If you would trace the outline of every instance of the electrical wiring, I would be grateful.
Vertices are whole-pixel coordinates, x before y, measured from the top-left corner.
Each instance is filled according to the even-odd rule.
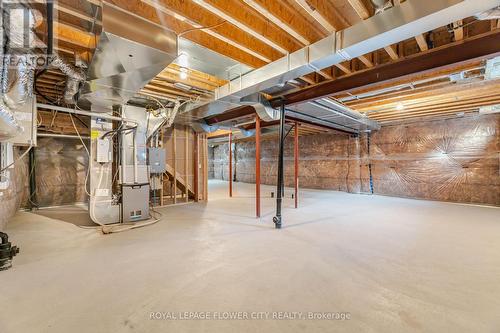
[[[70,118],[73,126],[81,142],[87,153],[89,163],[90,165],[90,153],[81,136],[74,122],[72,114],[70,112]],[[85,179],[84,189],[86,193],[89,197],[91,196],[88,190],[87,189],[88,181],[90,173],[90,166],[88,166],[87,169],[87,171]]]
[[[179,33],[178,36],[179,38],[186,34],[190,32],[202,30],[211,30],[223,25],[223,24],[227,23],[227,20],[224,20],[224,21],[214,25],[206,27],[202,27],[189,29]]]
[[[16,164],[25,157],[28,153],[33,147],[33,145],[30,145],[26,151],[14,161],[0,170],[0,174],[4,172],[6,170],[12,166]]]
[[[36,191],[35,191],[28,196],[28,200],[32,206],[34,206],[38,208],[38,204],[37,204],[32,201],[33,197],[36,193]],[[32,177],[36,164],[35,160],[32,166],[29,174],[28,179],[32,179],[30,178]]]

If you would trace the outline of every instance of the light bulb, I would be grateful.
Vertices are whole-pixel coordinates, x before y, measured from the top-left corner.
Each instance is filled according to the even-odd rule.
[[[188,75],[188,70],[185,68],[181,68],[180,71],[180,78],[183,80],[187,79]]]
[[[178,59],[178,65],[181,67],[188,67],[189,61],[188,63],[188,58],[189,58],[187,53],[180,53]]]

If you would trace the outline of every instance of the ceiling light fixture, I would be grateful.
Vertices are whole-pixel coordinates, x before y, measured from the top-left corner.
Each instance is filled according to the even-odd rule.
[[[405,108],[404,104],[400,103],[399,102],[396,106],[396,110],[401,111],[403,111]]]
[[[187,68],[182,67],[181,69],[180,67],[180,77],[182,80],[186,80],[188,76],[188,72]]]
[[[183,52],[179,54],[178,59],[178,65],[181,67],[188,67],[189,63],[189,57],[187,53]]]

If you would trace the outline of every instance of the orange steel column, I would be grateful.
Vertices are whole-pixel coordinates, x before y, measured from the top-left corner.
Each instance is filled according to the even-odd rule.
[[[294,170],[295,168],[294,175],[295,199],[295,208],[298,208],[298,188],[299,184],[298,180],[299,166],[298,160],[299,156],[299,126],[298,122],[295,122],[294,135]]]
[[[232,182],[233,178],[232,173],[232,134],[230,131],[229,136],[229,177],[229,196],[232,197]]]
[[[199,137],[198,133],[195,133],[194,138],[194,145],[193,149],[194,157],[194,171],[193,169],[194,175],[193,185],[194,187],[194,197],[195,195],[194,201],[197,202],[199,201],[199,171]]]
[[[255,145],[256,149],[255,158],[256,163],[255,167],[256,171],[256,189],[255,187],[256,193],[256,217],[259,218],[261,213],[261,209],[260,184],[260,131],[261,133],[260,126],[260,119],[257,115],[256,117],[255,134]]]

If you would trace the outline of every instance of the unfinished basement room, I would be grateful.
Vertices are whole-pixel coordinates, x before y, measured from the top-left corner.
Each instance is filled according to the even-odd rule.
[[[300,332],[441,333],[500,332],[500,0],[1,0],[0,132],[0,333],[215,332]]]

